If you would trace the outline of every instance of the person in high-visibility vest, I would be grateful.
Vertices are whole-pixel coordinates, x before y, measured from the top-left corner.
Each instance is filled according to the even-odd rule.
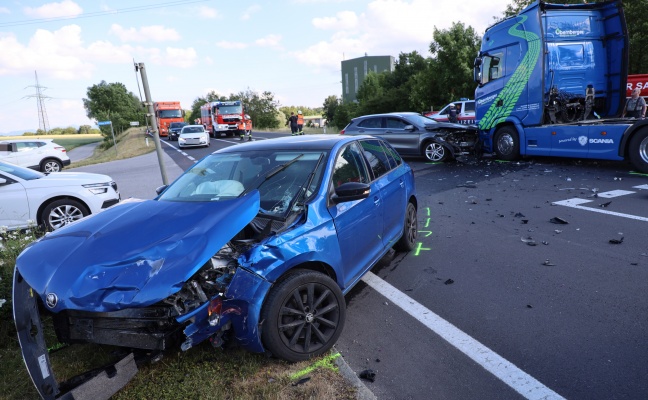
[[[240,140],[243,141],[247,133],[247,140],[250,141],[252,140],[251,132],[251,128],[249,131],[247,128],[246,123],[244,120],[240,120],[237,124],[237,129],[239,130],[240,134]]]
[[[304,121],[303,115],[301,110],[298,110],[297,115],[297,126],[298,130],[297,135],[304,135],[303,129]]]

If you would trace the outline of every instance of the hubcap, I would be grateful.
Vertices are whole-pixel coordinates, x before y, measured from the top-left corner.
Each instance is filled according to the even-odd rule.
[[[445,149],[441,144],[435,143],[431,143],[433,144],[428,145],[426,149],[425,154],[428,159],[432,161],[439,161],[443,159],[445,154]]]
[[[52,172],[57,172],[59,171],[59,167],[57,163],[53,162],[47,162],[45,165],[45,172],[49,173]]]
[[[643,162],[648,163],[648,136],[641,141],[638,151]]]
[[[309,353],[314,352],[326,345],[336,332],[339,323],[340,313],[340,307],[337,298],[329,288],[319,283],[307,283],[295,289],[285,300],[278,316],[278,322],[279,334],[283,343],[293,351],[301,353]]]
[[[49,222],[53,229],[58,229],[79,219],[83,218],[83,214],[81,210],[75,206],[69,205],[63,205],[52,209],[52,210],[49,216]]]
[[[508,134],[504,134],[499,138],[498,143],[498,148],[501,154],[503,154],[507,155],[511,153],[514,145],[512,136]]]

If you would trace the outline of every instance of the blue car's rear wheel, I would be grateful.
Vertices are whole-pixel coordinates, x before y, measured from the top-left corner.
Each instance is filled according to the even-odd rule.
[[[262,341],[267,350],[275,356],[293,362],[306,360],[312,357],[322,354],[330,349],[335,343],[343,330],[346,314],[346,306],[344,297],[337,283],[327,276],[319,272],[304,270],[300,270],[290,274],[272,288],[264,304],[261,315],[263,323],[262,334]]]
[[[416,208],[413,203],[409,202],[407,206],[404,224],[403,234],[402,235],[398,242],[394,245],[394,249],[398,251],[410,251],[415,248],[418,230],[417,221],[417,212]]]

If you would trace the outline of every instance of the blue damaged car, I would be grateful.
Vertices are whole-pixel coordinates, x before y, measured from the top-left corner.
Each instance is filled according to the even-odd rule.
[[[129,355],[99,377],[102,396],[116,392],[137,370],[132,356],[136,351],[159,352],[178,346],[184,351],[207,339],[218,348],[228,339],[254,352],[265,352],[289,361],[305,360],[329,350],[343,331],[346,312],[344,295],[393,247],[404,251],[414,249],[417,235],[417,201],[412,170],[386,141],[369,136],[311,135],[246,143],[220,150],[202,159],[169,186],[160,188],[154,200],[129,200],[42,237],[24,250],[16,262],[13,299],[15,320],[23,356],[33,382],[44,398],[60,398],[62,384],[55,379],[44,337],[45,320],[52,323],[60,343],[96,343],[127,347]]]

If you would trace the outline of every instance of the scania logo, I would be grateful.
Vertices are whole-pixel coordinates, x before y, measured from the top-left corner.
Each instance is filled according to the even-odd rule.
[[[53,308],[57,305],[58,301],[58,298],[56,294],[54,293],[48,293],[46,296],[46,304],[49,308]]]

